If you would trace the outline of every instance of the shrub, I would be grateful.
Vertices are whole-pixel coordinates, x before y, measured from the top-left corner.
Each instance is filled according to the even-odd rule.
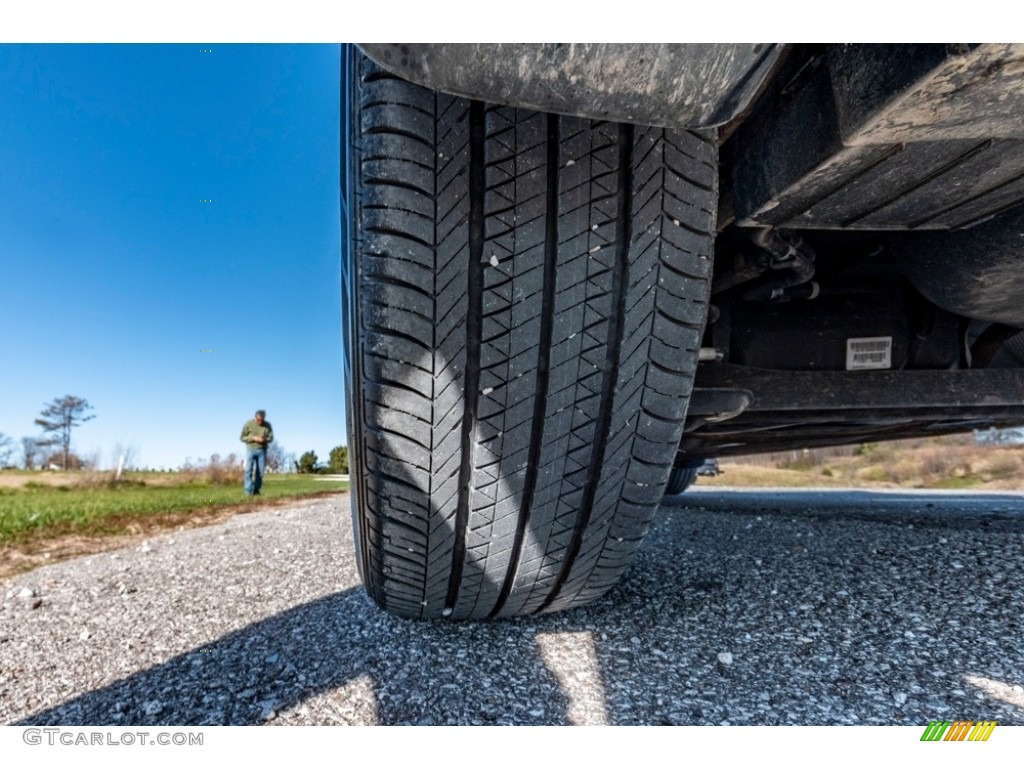
[[[111,489],[145,487],[145,482],[141,480],[130,479],[123,475],[117,479],[115,471],[88,471],[79,476],[74,483],[74,488],[89,489]]]
[[[230,485],[237,485],[242,483],[244,469],[239,460],[234,454],[229,454],[226,459],[221,460],[218,454],[213,454],[203,472],[204,479],[211,485],[221,486]]]
[[[183,485],[210,485],[221,486],[242,484],[243,468],[241,462],[233,452],[223,459],[217,454],[212,454],[207,462],[195,464],[188,462],[180,468],[179,473],[183,481]]]
[[[987,463],[985,469],[990,476],[995,479],[1018,477],[1024,474],[1024,462],[1020,456],[1006,453],[1001,453],[991,458]]]
[[[856,472],[856,477],[860,480],[870,482],[885,482],[891,479],[881,466],[870,466],[861,469]]]
[[[307,451],[301,455],[299,459],[296,463],[296,468],[297,472],[307,474],[316,473],[318,470],[318,458],[314,451]]]

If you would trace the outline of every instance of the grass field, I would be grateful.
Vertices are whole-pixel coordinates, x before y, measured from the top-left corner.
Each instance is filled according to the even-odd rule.
[[[237,514],[280,505],[286,500],[347,491],[348,482],[312,475],[267,475],[259,499],[246,498],[241,490],[241,469],[217,464],[179,473],[128,473],[121,483],[113,483],[108,473],[0,471],[0,578],[62,559],[111,549],[162,531],[214,524]],[[697,478],[700,486],[972,489],[979,491],[1024,491],[1024,446],[976,445],[969,435],[956,436],[721,459],[721,476]]]
[[[706,486],[773,487],[912,488],[917,489],[1000,491],[1024,490],[1024,446],[977,445],[969,434],[942,437],[780,453],[720,460],[721,475],[714,477],[699,477],[698,484]]]
[[[267,475],[260,496],[256,499],[244,496],[240,483],[227,485],[215,484],[201,474],[149,473],[127,473],[121,483],[113,483],[108,476],[79,473],[47,473],[3,472],[0,477],[0,545],[19,544],[29,540],[69,534],[91,536],[121,533],[132,529],[131,522],[148,519],[178,520],[190,514],[201,515],[215,510],[257,508],[280,500],[347,490],[348,482],[319,479],[313,475]]]

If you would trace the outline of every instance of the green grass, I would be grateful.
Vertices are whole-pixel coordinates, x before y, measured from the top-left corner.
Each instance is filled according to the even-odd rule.
[[[950,477],[942,478],[932,484],[930,487],[937,489],[950,490],[959,490],[977,488],[983,484],[982,478],[971,476],[957,477],[959,476],[952,476]]]
[[[322,481],[304,475],[271,475],[266,478],[257,501],[245,496],[240,486],[215,486],[197,482],[179,485],[140,485],[138,480],[120,487],[84,488],[33,484],[21,489],[0,488],[0,544],[15,543],[26,539],[66,533],[96,534],[116,532],[124,527],[125,518],[142,518],[250,503],[256,509],[263,502],[348,489],[348,482]]]

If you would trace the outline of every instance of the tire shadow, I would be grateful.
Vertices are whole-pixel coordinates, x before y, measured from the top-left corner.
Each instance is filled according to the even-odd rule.
[[[324,692],[331,692],[334,722],[422,725],[516,723],[549,724],[563,722],[564,702],[556,682],[538,658],[533,640],[536,627],[525,622],[465,623],[415,621],[396,618],[381,611],[358,587],[297,606],[222,637],[216,641],[16,722],[20,725],[254,725]],[[367,681],[374,695],[354,708],[346,699],[345,686]]]
[[[1019,595],[1024,594],[1024,571],[1014,566],[1024,545],[1024,504],[1019,500],[998,527],[939,526],[959,499],[939,500],[935,524],[918,526],[921,510],[894,510],[885,521],[850,519],[840,515],[764,514],[762,498],[730,496],[727,507],[703,496],[665,504],[624,581],[596,603],[562,613],[493,622],[416,621],[396,618],[380,610],[358,587],[296,606],[159,664],[20,720],[17,725],[247,725],[298,722],[439,725],[497,724],[750,725],[799,724],[925,724],[931,719],[991,719],[1003,724],[1024,724],[1024,663]],[[308,701],[313,712],[308,718],[293,712]]]

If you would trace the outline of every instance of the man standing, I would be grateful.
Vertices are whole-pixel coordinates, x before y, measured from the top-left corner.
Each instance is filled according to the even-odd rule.
[[[259,495],[262,479],[266,464],[267,447],[273,440],[273,434],[271,424],[265,420],[265,411],[257,410],[253,419],[246,422],[243,426],[240,439],[246,444],[247,450],[243,481],[244,488],[246,495]]]

